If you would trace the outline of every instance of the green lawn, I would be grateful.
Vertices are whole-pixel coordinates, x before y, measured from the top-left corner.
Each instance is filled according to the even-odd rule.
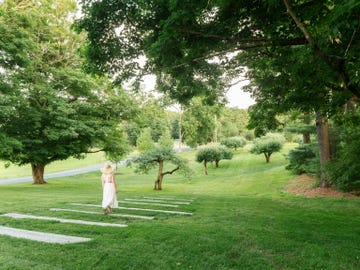
[[[54,207],[101,212],[100,208],[69,205],[70,202],[100,204],[101,198],[100,173],[96,172],[84,175],[48,180],[49,184],[40,186],[29,183],[5,186],[0,186],[0,214],[11,212],[67,218],[128,224],[128,228],[113,228],[66,224],[52,221],[29,220],[29,219],[17,220],[6,217],[0,217],[0,225],[18,228],[92,238],[91,242],[64,245],[43,243],[4,236],[0,236],[0,269],[173,269],[335,269],[360,269],[360,200],[351,198],[309,198],[288,194],[283,191],[288,182],[293,176],[284,169],[286,162],[282,154],[274,154],[270,163],[266,165],[264,156],[256,156],[249,154],[244,150],[239,150],[231,161],[221,161],[217,170],[210,164],[208,176],[203,176],[202,164],[192,163],[196,175],[190,180],[184,180],[180,175],[165,176],[162,192],[152,190],[155,174],[147,175],[134,175],[132,168],[120,167],[117,177],[119,190],[118,199],[149,197],[175,197],[179,199],[194,199],[190,205],[183,205],[175,210],[193,212],[193,216],[184,216],[159,213],[151,213],[156,218],[151,221],[126,219],[118,217],[67,212],[53,212],[48,209]],[[114,213],[149,214],[145,212],[138,212],[116,209]],[[195,151],[182,154],[194,161]],[[125,205],[129,207],[143,207]]]
[[[71,158],[67,160],[63,161],[57,161],[50,164],[45,167],[45,173],[52,173],[62,171],[75,169],[83,167],[91,166],[91,165],[104,163],[106,161],[103,152],[98,152],[100,153],[89,154],[83,159],[77,159]],[[0,179],[6,179],[20,177],[31,176],[32,172],[31,171],[31,166],[29,165],[19,166],[12,164],[8,167],[5,167],[6,162],[0,162]]]

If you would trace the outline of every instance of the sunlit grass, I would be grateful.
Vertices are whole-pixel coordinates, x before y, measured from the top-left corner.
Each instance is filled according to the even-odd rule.
[[[192,179],[188,180],[177,174],[165,177],[162,191],[152,190],[156,175],[156,170],[148,175],[135,175],[132,168],[120,167],[116,176],[119,188],[118,200],[126,198],[155,197],[173,197],[194,200],[192,204],[182,206],[177,210],[193,212],[193,216],[180,216],[158,213],[154,214],[155,220],[150,221],[129,219],[117,217],[69,212],[53,212],[48,209],[53,207],[77,209],[102,212],[100,208],[70,206],[70,202],[100,204],[101,198],[100,172],[49,180],[47,185],[34,185],[27,183],[0,187],[0,214],[13,212],[66,218],[129,224],[128,228],[112,228],[65,224],[56,222],[35,220],[16,220],[0,216],[0,225],[18,228],[93,238],[91,242],[78,244],[60,245],[48,244],[0,236],[0,264],[2,269],[166,269],[338,269],[360,269],[360,199],[338,198],[309,198],[285,193],[284,189],[289,179],[295,177],[284,169],[286,162],[283,155],[289,148],[285,148],[282,153],[275,153],[267,165],[264,157],[249,154],[246,149],[238,150],[233,159],[221,161],[219,168],[209,165],[209,175],[204,176],[202,165],[195,162],[195,150],[181,154],[190,160],[194,173]],[[138,213],[117,209],[115,213],[150,214],[143,212]]]
[[[83,159],[77,159],[71,158],[67,160],[63,160],[54,162],[50,164],[45,167],[45,173],[50,173],[68,170],[84,167],[90,166],[96,164],[100,164],[105,162],[105,158],[104,153],[100,152],[99,153],[89,154]],[[19,166],[12,164],[11,163],[9,167],[5,167],[6,162],[0,162],[0,179],[5,179],[18,177],[31,176],[32,173],[30,164]]]

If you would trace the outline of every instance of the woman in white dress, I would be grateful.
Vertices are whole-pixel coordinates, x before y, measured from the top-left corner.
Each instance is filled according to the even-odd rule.
[[[112,213],[112,208],[117,208],[118,206],[117,195],[116,197],[117,189],[117,185],[114,177],[113,170],[110,164],[107,164],[101,169],[102,173],[101,178],[103,194],[102,206],[104,214],[108,213]]]

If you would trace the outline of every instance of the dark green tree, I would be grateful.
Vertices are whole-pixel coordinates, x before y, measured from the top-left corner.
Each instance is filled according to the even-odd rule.
[[[120,119],[126,116],[124,108],[131,103],[120,89],[116,94],[107,81],[100,78],[96,79],[84,74],[81,68],[82,60],[77,54],[83,38],[71,30],[69,18],[75,11],[75,2],[71,1],[60,2],[50,1],[26,2],[2,1],[0,5],[0,28],[4,30],[1,40],[0,49],[2,55],[0,65],[1,82],[0,86],[1,104],[4,108],[0,113],[0,135],[3,139],[0,143],[0,158],[18,165],[31,164],[34,184],[45,184],[44,175],[45,166],[53,161],[66,159],[70,157],[81,158],[88,152],[105,151],[111,159],[119,158],[127,152],[126,139],[122,130],[119,125]]]
[[[144,128],[141,132],[139,138],[138,136],[136,144],[139,152],[143,153],[147,152],[151,150],[155,147],[155,143],[152,138],[151,133],[151,129],[149,128]]]
[[[358,71],[360,60],[359,17],[360,7],[356,1],[341,0],[337,1],[258,1],[236,0],[164,1],[160,0],[144,1],[140,0],[126,1],[89,1],[83,0],[83,17],[77,24],[78,28],[88,31],[88,41],[86,53],[89,60],[88,69],[97,72],[106,72],[118,75],[119,81],[135,76],[140,79],[143,74],[152,73],[157,75],[158,89],[183,102],[189,100],[195,95],[205,95],[209,101],[216,101],[230,80],[243,72],[245,66],[249,67],[247,74],[253,85],[248,89],[256,99],[258,105],[253,106],[252,113],[258,120],[253,125],[262,125],[256,134],[261,135],[266,134],[267,125],[276,126],[276,115],[294,109],[312,113],[316,112],[316,121],[320,159],[322,166],[322,186],[328,186],[324,174],[324,164],[330,159],[328,127],[328,118],[336,108],[345,104],[351,97],[360,98],[360,78]],[[141,55],[147,58],[145,65],[136,64],[128,59],[138,59]]]
[[[301,174],[305,173],[310,174],[319,174],[319,170],[320,172],[318,157],[317,153],[318,149],[317,145],[313,143],[309,143],[305,144],[300,144],[297,148],[291,149],[286,157],[289,161],[289,163],[286,167],[286,169],[290,170],[296,174]]]
[[[219,125],[218,130],[218,134],[219,138],[226,138],[230,137],[243,136],[247,131],[247,126],[249,119],[248,111],[244,109],[231,108],[223,107],[218,118]]]
[[[190,102],[188,107],[183,114],[182,119],[182,130],[184,134],[184,139],[185,143],[191,147],[194,147],[214,141],[214,137],[216,126],[215,120],[217,115],[221,112],[219,106],[210,106],[202,102],[204,101],[197,98],[193,98]]]
[[[359,158],[360,136],[360,109],[356,103],[353,111],[345,116],[342,115],[333,122],[337,129],[337,134],[339,138],[339,142],[337,146],[337,150],[333,152],[334,158],[327,165],[327,175],[331,184],[343,191],[353,191],[360,194],[360,167]]]

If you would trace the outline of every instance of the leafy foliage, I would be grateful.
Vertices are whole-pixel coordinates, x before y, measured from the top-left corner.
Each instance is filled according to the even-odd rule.
[[[310,174],[320,174],[318,151],[316,144],[302,144],[297,147],[289,151],[287,158],[289,160],[289,164],[286,167],[287,170],[290,170],[297,174],[309,173]]]
[[[250,150],[251,153],[256,154],[264,154],[267,163],[270,162],[270,157],[273,153],[278,152],[280,151],[283,145],[284,141],[282,140],[277,136],[269,135],[271,136],[264,136],[259,138],[254,141],[254,145],[253,146]]]
[[[151,133],[151,129],[149,128],[145,128],[141,131],[140,135],[137,140],[137,149],[142,153],[148,152],[149,151],[155,147],[155,144],[152,138]]]
[[[163,147],[172,149],[174,146],[174,141],[171,136],[169,130],[166,130],[160,137],[158,141],[158,144]]]
[[[226,159],[230,160],[233,156],[233,152],[229,150],[224,147],[204,147],[206,148],[202,148],[197,152],[196,157],[196,161],[200,163],[203,162],[204,166],[205,173],[207,176],[207,163],[210,162],[215,162],[216,167],[218,167],[221,160]]]
[[[327,165],[327,174],[331,183],[336,187],[342,190],[347,191],[360,190],[360,165],[359,160],[360,138],[360,112],[358,108],[357,111],[349,114],[340,125],[338,130],[339,134],[340,142],[335,158]]]
[[[225,138],[220,141],[221,144],[227,147],[235,150],[236,151],[237,149],[245,146],[247,142],[245,138],[241,137],[233,137],[229,138]]]
[[[126,118],[130,115],[126,109],[131,102],[123,92],[118,89],[118,96],[105,79],[95,78],[85,74],[81,69],[82,59],[78,56],[77,52],[84,38],[70,30],[71,25],[69,19],[75,11],[75,2],[71,1],[59,2],[53,1],[24,2],[2,1],[0,5],[0,11],[2,15],[0,22],[0,28],[5,29],[5,38],[1,40],[0,49],[3,56],[0,61],[0,75],[2,83],[0,85],[1,106],[5,108],[0,113],[1,122],[0,133],[4,140],[0,144],[8,144],[0,149],[0,158],[19,165],[31,164],[43,170],[46,165],[56,160],[66,159],[70,157],[81,158],[85,154],[91,151],[105,151],[113,158],[120,157],[127,152],[124,135],[119,126],[120,118]],[[40,169],[40,183],[43,181]]]
[[[158,167],[158,175],[157,179],[155,183],[155,190],[162,190],[162,182],[164,175],[173,173],[177,171],[189,179],[192,175],[192,171],[188,165],[188,161],[186,159],[182,158],[175,153],[173,149],[160,146],[157,146],[152,149],[142,154],[127,161],[127,165],[130,166],[134,163],[136,164],[135,172],[138,173],[147,174],[154,168]],[[163,172],[164,166],[165,163],[169,163],[175,166],[174,169]]]
[[[215,123],[215,119],[219,112],[219,106],[210,106],[203,104],[203,100],[196,98],[191,100],[188,110],[187,108],[183,114],[182,129],[184,133],[184,139],[185,143],[191,147],[195,147],[199,145],[208,143],[214,140]]]
[[[220,114],[218,118],[219,125],[218,130],[218,137],[220,138],[224,138],[240,136],[244,136],[247,130],[246,126],[247,126],[249,119],[248,111],[243,109],[231,108],[223,107]]]

